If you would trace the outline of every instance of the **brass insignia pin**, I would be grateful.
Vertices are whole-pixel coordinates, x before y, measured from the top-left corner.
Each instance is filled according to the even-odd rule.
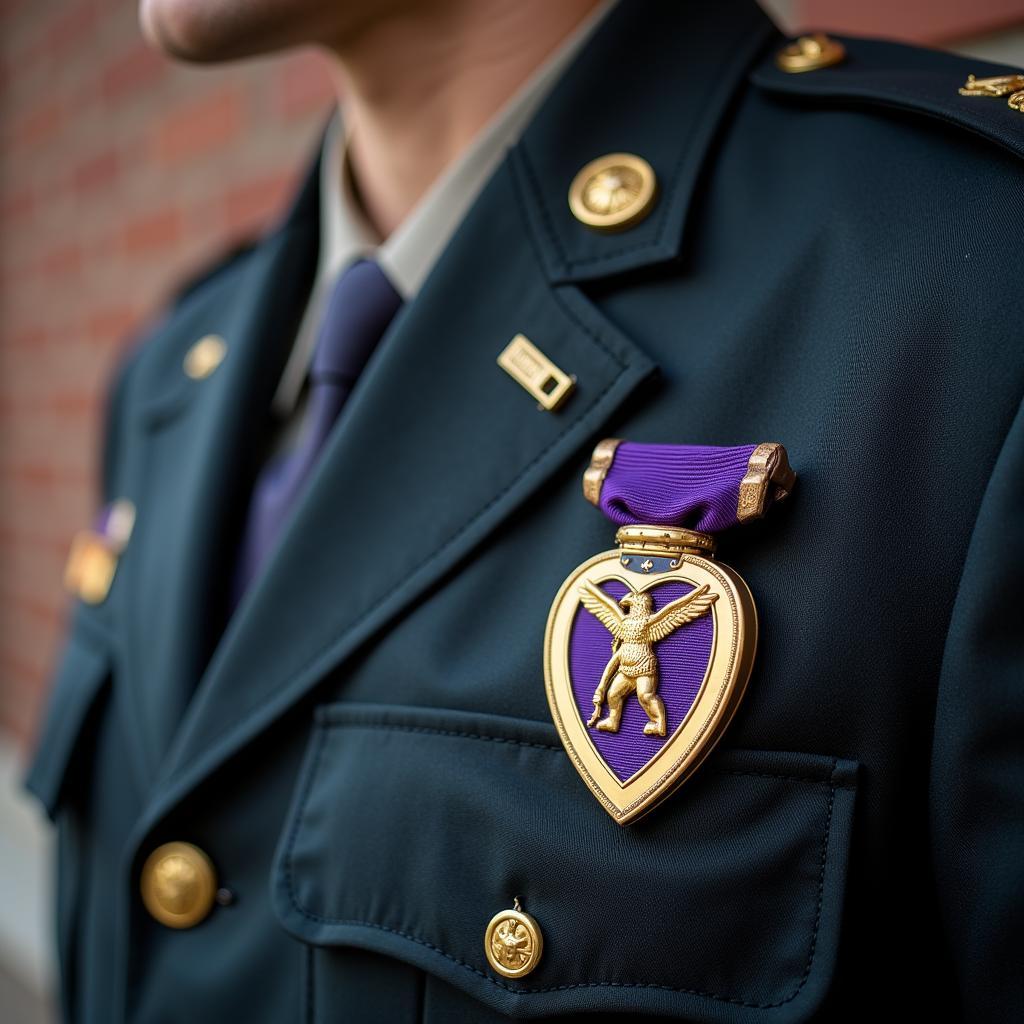
[[[596,798],[620,825],[636,820],[690,776],[717,743],[740,703],[753,666],[759,622],[751,592],[738,573],[715,559],[715,532],[762,515],[772,502],[787,496],[795,480],[783,447],[777,443],[726,448],[632,444],[606,441],[599,444],[584,479],[584,494],[618,525],[616,549],[597,554],[570,573],[555,598],[549,614],[544,645],[545,679],[550,710],[568,756]]]
[[[1006,98],[1008,106],[1017,111],[1024,111],[1024,74],[1014,74],[979,78],[970,73],[964,85],[958,89],[959,95],[971,97]]]
[[[135,508],[131,501],[121,499],[105,507],[101,512],[93,529],[80,531],[73,539],[64,573],[64,587],[87,604],[98,604],[104,601],[111,586],[120,555],[126,546],[132,532],[135,520]]]
[[[514,909],[501,911],[492,917],[486,928],[484,942],[485,954],[490,965],[498,974],[508,978],[520,978],[532,972],[539,962],[543,948],[543,936],[537,921],[522,909],[519,897],[514,897]]]

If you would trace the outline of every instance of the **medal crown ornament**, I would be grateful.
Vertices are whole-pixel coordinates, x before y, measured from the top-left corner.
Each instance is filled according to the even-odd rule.
[[[570,573],[555,598],[548,617],[544,653],[546,690],[552,716],[567,753],[589,789],[616,822],[625,825],[646,813],[695,771],[724,733],[746,690],[757,646],[758,622],[752,594],[739,574],[716,559],[715,533],[762,515],[792,490],[795,479],[784,448],[776,443],[725,448],[635,444],[610,439],[599,443],[584,477],[584,495],[620,527],[615,536],[618,547],[594,556]]]

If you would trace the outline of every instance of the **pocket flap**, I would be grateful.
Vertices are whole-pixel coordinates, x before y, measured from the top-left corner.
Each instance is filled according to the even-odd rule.
[[[52,819],[58,808],[69,764],[88,713],[110,675],[110,649],[99,640],[88,635],[79,624],[70,635],[53,680],[47,709],[25,780],[25,787],[39,799]]]
[[[858,763],[816,754],[719,748],[684,786],[643,819],[626,827],[617,826],[585,789],[548,723],[431,709],[337,704],[319,708],[312,743],[276,857],[273,898],[277,914],[290,933],[315,946],[360,947],[395,957],[433,973],[500,1012],[521,1018],[581,1011],[668,1014],[718,1020],[805,1020],[820,1002],[832,977],[836,955]],[[489,968],[482,943],[487,922],[517,896],[542,929],[545,949],[536,970],[519,981],[503,978]]]

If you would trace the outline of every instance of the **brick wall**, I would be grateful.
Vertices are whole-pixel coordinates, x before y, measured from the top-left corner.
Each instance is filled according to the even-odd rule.
[[[150,51],[140,39],[132,0],[0,0],[0,540],[0,724],[24,742],[31,736],[68,607],[60,580],[71,534],[90,520],[94,512],[99,420],[107,378],[123,347],[183,276],[208,262],[231,240],[250,234],[280,209],[314,146],[332,99],[322,59],[310,53],[201,71],[173,65]]]
[[[801,24],[827,26],[830,30],[851,35],[883,36],[930,45],[938,45],[1004,30],[1019,25],[1024,18],[1024,0],[901,0],[897,3],[885,0],[799,0],[798,13]]]

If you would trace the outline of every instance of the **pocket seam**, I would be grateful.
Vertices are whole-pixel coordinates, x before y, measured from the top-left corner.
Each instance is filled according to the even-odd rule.
[[[321,719],[317,724],[322,730],[339,729],[358,729],[431,735],[453,738],[469,739],[562,753],[563,746],[464,731],[449,730],[432,727],[404,725],[384,721],[380,722]],[[731,769],[708,766],[702,769],[710,773],[771,778],[815,784],[827,784],[833,789],[855,790],[855,785],[831,782],[825,778],[810,776],[800,776],[778,772],[765,772],[742,769]],[[834,772],[837,761],[832,759]]]
[[[559,747],[473,733],[463,733],[427,727],[394,725],[387,723],[328,721],[317,722],[318,736],[314,753],[294,815],[284,855],[284,875],[290,903],[296,912],[307,919],[321,924],[368,928],[395,935],[431,950],[494,986],[512,993],[526,995],[595,988],[650,989],[697,996],[754,1009],[771,1009],[784,1005],[797,997],[807,982],[814,962],[824,900],[824,883],[830,843],[834,802],[837,789],[854,789],[855,785],[839,785],[830,779],[813,779],[782,774],[723,769],[711,769],[719,773],[775,778],[829,786],[829,798],[821,842],[820,867],[817,886],[817,903],[807,959],[802,976],[791,994],[774,1002],[756,1002],[725,994],[652,982],[622,982],[598,981],[534,988],[515,986],[494,978],[424,938],[372,921],[325,917],[308,910],[300,904],[295,891],[292,869],[292,853],[319,768],[328,732],[337,727],[374,729],[444,735],[558,751]],[[831,758],[833,778],[837,767],[837,758]]]
[[[352,729],[361,729],[434,735],[454,738],[471,739],[530,748],[559,752],[564,748],[556,745],[483,734],[421,726],[414,726],[379,722],[321,721],[318,726],[324,730],[341,728]]]

